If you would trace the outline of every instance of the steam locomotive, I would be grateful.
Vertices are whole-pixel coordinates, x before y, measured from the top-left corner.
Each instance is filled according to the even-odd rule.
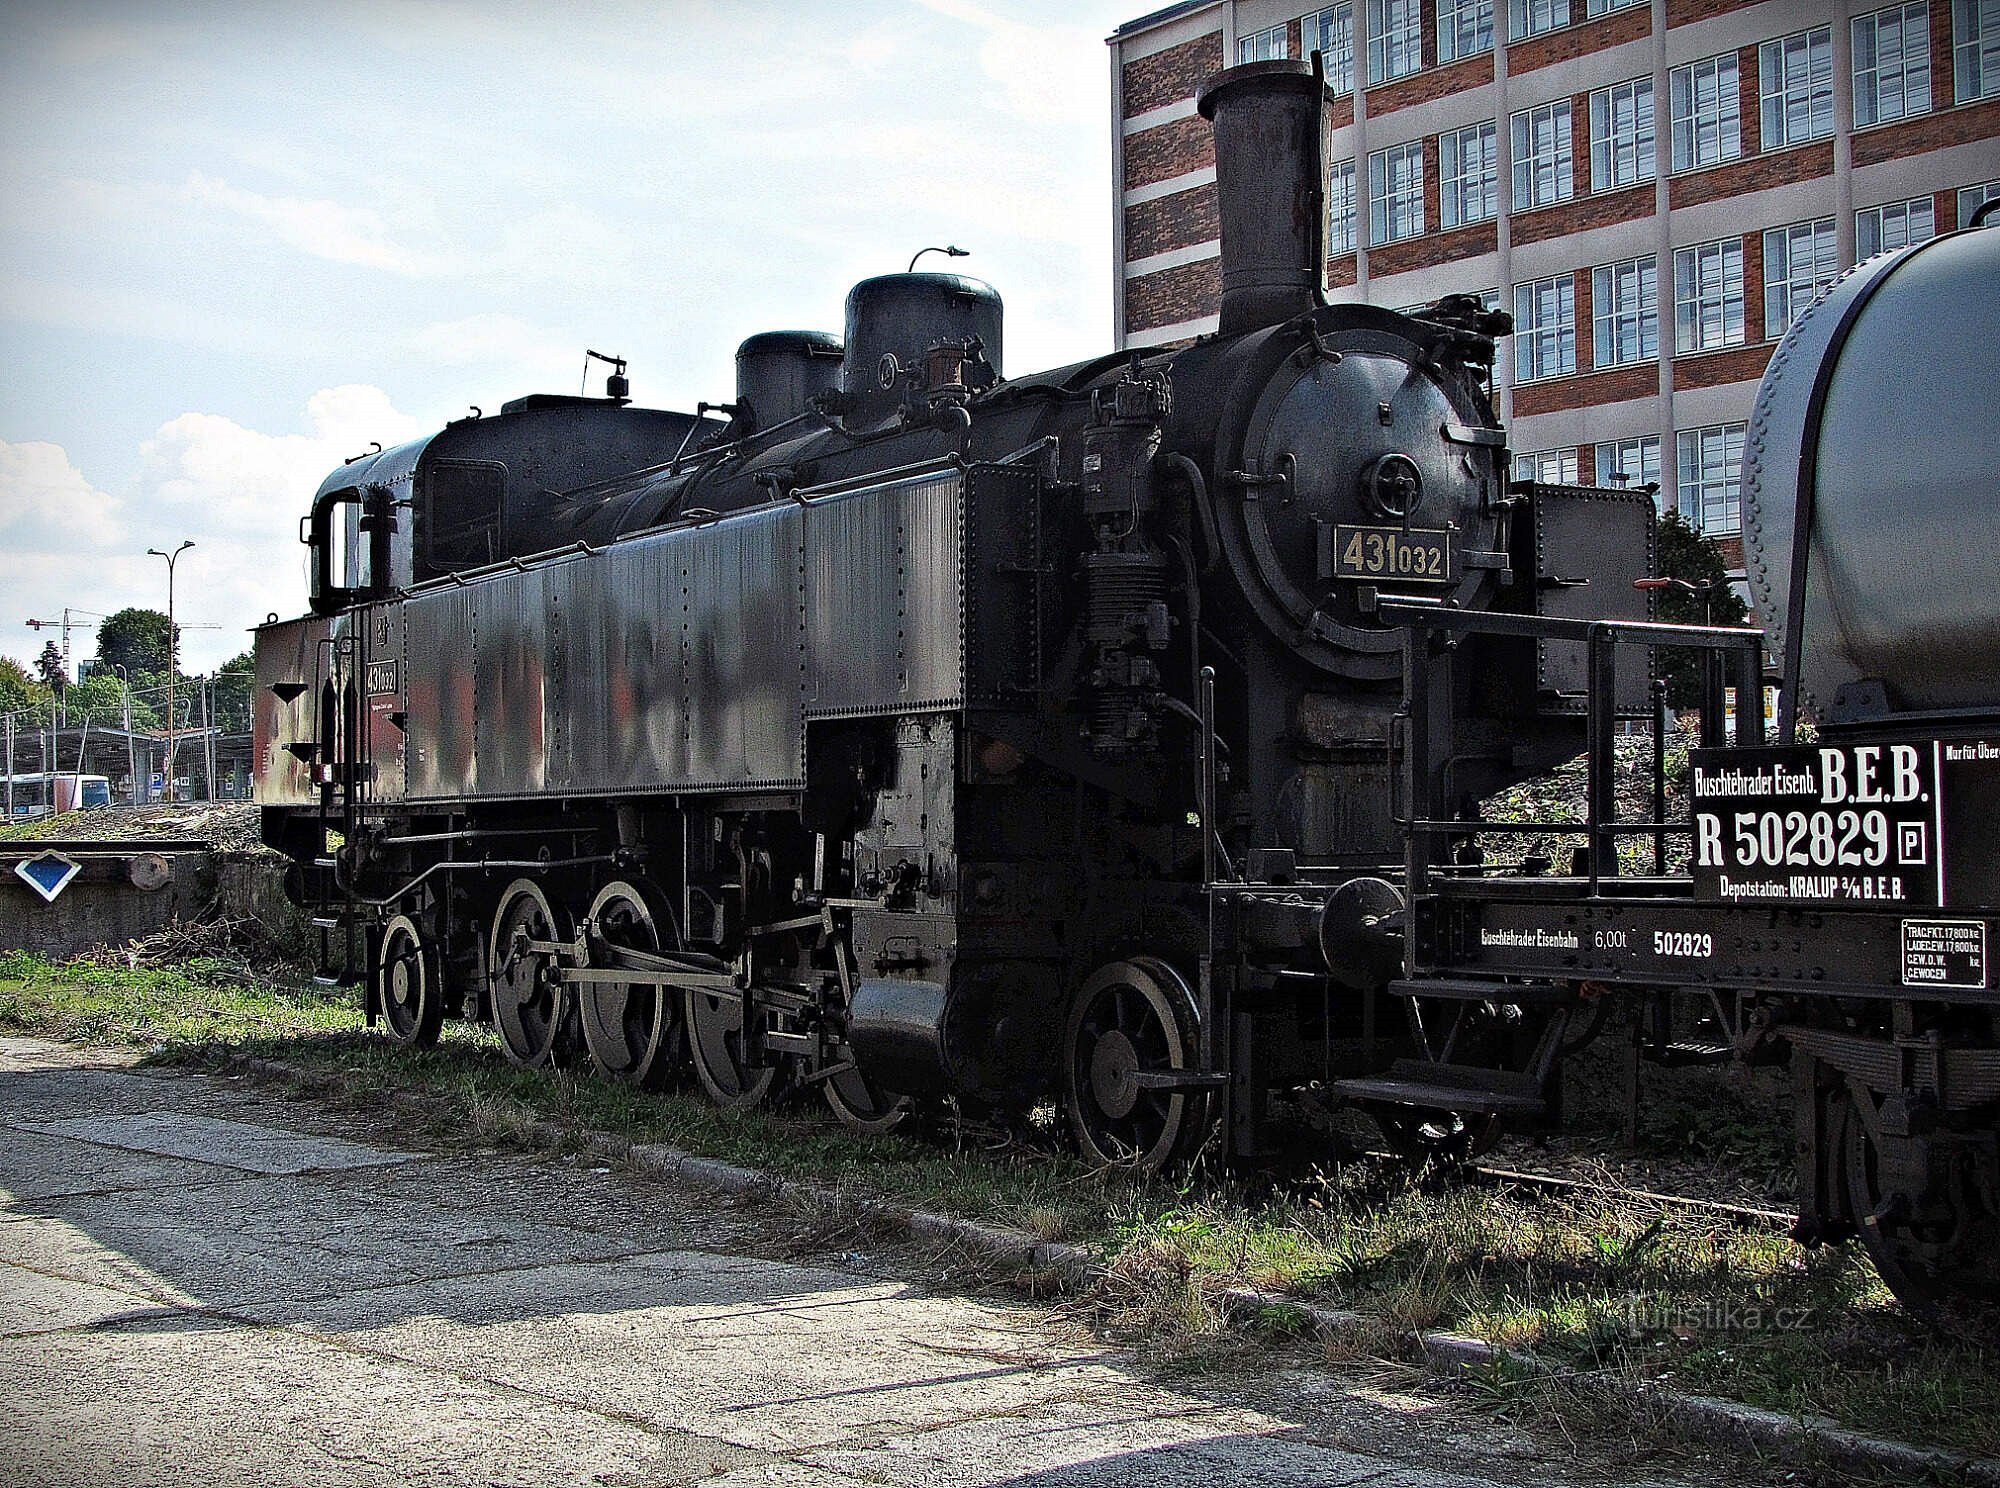
[[[1321,300],[1320,79],[1296,61],[1235,68],[1200,95],[1216,136],[1222,217],[1221,331],[1192,345],[1006,378],[1000,298],[962,276],[912,272],[863,281],[847,296],[845,337],[767,332],[742,343],[735,400],[690,414],[632,408],[621,373],[601,398],[533,396],[334,471],[306,516],[312,614],[258,630],[257,788],[266,839],[295,859],[294,889],[364,983],[367,1011],[404,1043],[432,1040],[445,1016],[492,1020],[511,1058],[532,1066],[585,1050],[606,1074],[651,1083],[685,1059],[710,1097],[728,1107],[814,1086],[846,1122],[878,1130],[943,1097],[1002,1119],[1059,1100],[1083,1149],[1101,1160],[1164,1165],[1215,1134],[1230,1156],[1267,1155],[1287,1139],[1270,1106],[1409,1047],[1383,985],[1395,968],[1396,763],[1404,636],[1378,609],[1388,590],[1514,617],[1645,614],[1654,509],[1644,494],[1513,486],[1487,389],[1501,317],[1466,297],[1411,316]],[[1576,754],[1583,742],[1581,648],[1499,636],[1483,641],[1452,706],[1452,787],[1466,802]]]
[[[301,526],[311,557],[311,613],[257,632],[256,796],[324,940],[328,977],[360,980],[369,1017],[406,1045],[435,1040],[445,1016],[488,1021],[523,1066],[587,1056],[608,1077],[654,1086],[684,1068],[724,1107],[816,1090],[846,1124],[879,1132],[942,1100],[1004,1121],[1055,1101],[1084,1153],[1105,1164],[1272,1158],[1351,1107],[1413,1157],[1461,1159],[1502,1129],[1557,1119],[1562,1061],[1626,1004],[1640,1055],[1675,1060],[1674,1008],[1704,1007],[1725,1057],[1791,1060],[1800,1091],[1801,1240],[1861,1235],[1891,1285],[1917,1308],[1958,1324],[2000,1302],[2000,1043],[1986,950],[1994,922],[2000,687],[1990,568],[1993,485],[1978,438],[1999,380],[1995,235],[1959,232],[1857,269],[1787,335],[1761,393],[1745,475],[1746,549],[1786,664],[1783,744],[1762,741],[1763,634],[1653,623],[1654,507],[1647,493],[1512,482],[1489,373],[1507,318],[1457,296],[1410,315],[1320,297],[1323,83],[1306,64],[1269,61],[1220,73],[1198,100],[1215,131],[1223,287],[1219,332],[1190,344],[1005,377],[999,296],[959,275],[907,273],[863,281],[847,296],[845,336],[766,332],[741,344],[734,400],[688,413],[633,408],[621,367],[601,398],[532,396],[334,471]],[[1621,721],[1657,714],[1649,652],[1692,647],[1708,660],[1688,816],[1669,821],[1662,759],[1650,821],[1619,820],[1612,765]],[[1575,861],[1491,853],[1481,800],[1582,753],[1590,788]],[[1651,840],[1654,871],[1635,874],[1619,843]],[[1668,871],[1674,834],[1693,842],[1693,873]],[[1819,742],[1796,741],[1800,700],[1819,714]],[[1916,401],[1951,396],[1958,425]]]

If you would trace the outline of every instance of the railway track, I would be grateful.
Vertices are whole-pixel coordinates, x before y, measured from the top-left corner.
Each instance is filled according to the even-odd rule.
[[[1475,1180],[1493,1186],[1509,1186],[1560,1195],[1591,1193],[1719,1215],[1739,1228],[1789,1230],[1796,1224],[1796,1216],[1783,1211],[1631,1187],[1625,1185],[1539,1173],[1475,1163],[1467,1170]]]

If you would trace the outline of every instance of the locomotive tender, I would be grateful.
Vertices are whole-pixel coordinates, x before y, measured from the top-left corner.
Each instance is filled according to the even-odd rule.
[[[939,1098],[1004,1118],[1054,1098],[1094,1159],[1162,1167],[1210,1140],[1225,1158],[1265,1158],[1335,1105],[1363,1108],[1399,1149],[1458,1159],[1502,1128],[1558,1118],[1561,1063],[1625,1003],[1637,1058],[1788,1060],[1796,1074],[1802,1241],[1860,1236],[1892,1288],[1933,1319],[1992,1333],[2000,1302],[2000,1028],[1989,957],[2000,908],[2000,670],[1989,427],[2000,380],[2000,235],[1975,227],[1862,264],[1789,330],[1760,389],[1743,479],[1749,574],[1783,660],[1780,744],[1763,743],[1764,635],[1650,622],[1654,507],[1646,494],[1515,483],[1487,393],[1502,316],[1456,297],[1411,316],[1321,299],[1321,80],[1303,64],[1273,61],[1221,73],[1199,99],[1215,128],[1224,286],[1219,332],[1182,349],[1117,354],[1019,379],[1003,376],[1001,302],[976,280],[907,272],[855,286],[843,337],[775,331],[742,343],[734,401],[688,414],[630,407],[621,367],[602,398],[532,396],[333,472],[301,527],[312,556],[312,614],[258,630],[257,788],[267,840],[295,858],[294,888],[394,1039],[427,1043],[447,1016],[491,1021],[520,1064],[588,1055],[605,1074],[650,1086],[685,1064],[725,1107],[814,1086],[846,1123],[880,1131]],[[1613,772],[1618,721],[1663,708],[1648,648],[1671,644],[1706,655],[1702,736],[1675,819],[1657,746],[1651,820],[1620,821]],[[1582,823],[1484,823],[1478,802],[1583,751],[1589,772]],[[1560,825],[1584,836],[1573,862],[1487,857],[1480,843]],[[1697,1049],[1673,1036],[1691,1003],[1723,1037]],[[1673,835],[1688,837],[1693,870],[1669,871]],[[1652,873],[1617,851],[1651,839]]]

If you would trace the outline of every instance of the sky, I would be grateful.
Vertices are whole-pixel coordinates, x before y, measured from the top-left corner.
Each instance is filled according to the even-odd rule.
[[[183,667],[208,671],[248,646],[247,626],[304,609],[304,561],[296,524],[325,473],[343,458],[531,391],[577,391],[587,347],[628,357],[636,403],[683,408],[732,396],[734,345],[760,329],[840,328],[846,288],[936,243],[973,250],[951,266],[993,282],[1006,302],[1005,363],[1015,373],[1076,361],[1111,347],[1108,34],[1149,0],[712,0],[352,3],[0,0],[0,653],[30,663],[48,637],[25,620],[165,604],[166,565],[145,550],[196,542],[179,560],[175,610],[183,631]]]

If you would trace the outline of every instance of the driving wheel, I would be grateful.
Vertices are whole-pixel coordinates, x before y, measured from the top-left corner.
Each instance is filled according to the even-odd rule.
[[[1195,1001],[1183,978],[1166,963],[1148,956],[1108,963],[1084,982],[1072,1002],[1065,1043],[1065,1111],[1085,1156],[1100,1163],[1157,1171],[1189,1156],[1205,1134],[1210,1110],[1206,1092],[1198,1087],[1172,1083],[1173,1074],[1192,1070],[1197,1043]]]
[[[398,914],[384,926],[372,971],[377,1008],[388,1034],[397,1045],[408,1048],[427,1048],[437,1043],[443,1022],[439,964],[435,946],[410,915]]]
[[[532,879],[516,879],[502,894],[493,916],[487,965],[493,1019],[509,1061],[524,1067],[540,1067],[554,1062],[563,1039],[571,1001],[560,977],[560,957],[546,946],[571,938],[568,917]]]
[[[577,1008],[582,1035],[596,1069],[608,1078],[644,1087],[660,1085],[675,1065],[682,1040],[681,1000],[674,989],[650,982],[614,980],[577,983]],[[587,914],[594,971],[616,971],[616,963],[608,953],[623,949],[654,953],[678,948],[679,939],[670,908],[649,885],[619,880],[606,884],[593,899]]]

